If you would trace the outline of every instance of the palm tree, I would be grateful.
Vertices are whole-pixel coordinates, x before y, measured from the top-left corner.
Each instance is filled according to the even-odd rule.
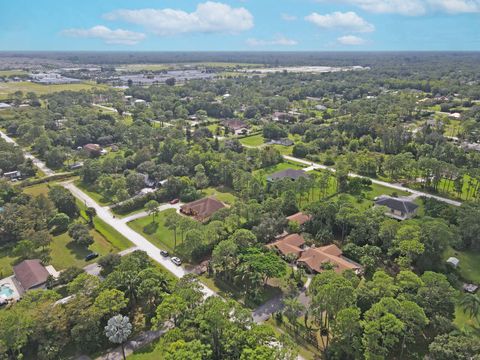
[[[110,342],[121,345],[122,351],[123,359],[126,360],[125,348],[124,347],[125,342],[128,338],[132,331],[132,326],[127,316],[123,316],[119,314],[109,319],[107,324],[105,327],[105,334]]]
[[[465,294],[460,301],[460,304],[463,308],[465,312],[466,313],[472,318],[474,318],[478,320],[478,316],[480,315],[480,299],[479,295],[475,294]]]

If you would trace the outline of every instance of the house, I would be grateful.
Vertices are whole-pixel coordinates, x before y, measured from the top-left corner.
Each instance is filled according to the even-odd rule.
[[[454,257],[449,257],[446,262],[448,264],[455,268],[457,268],[460,262],[460,260],[458,258]]]
[[[51,275],[57,278],[58,274],[52,266],[44,267],[41,263],[39,259],[29,259],[21,262],[13,267],[14,275],[17,284],[22,288],[18,288],[22,293],[29,290],[46,288],[45,287],[48,278]]]
[[[19,171],[10,171],[12,172],[7,172],[3,174],[4,177],[10,180],[16,180],[20,178],[21,178],[21,172]]]
[[[3,102],[0,102],[0,110],[8,109],[11,108],[11,105]]]
[[[83,167],[84,165],[84,163],[82,162],[76,162],[72,164],[69,167],[70,170],[77,170]]]
[[[327,110],[327,107],[323,105],[317,105],[316,104],[315,109],[319,111],[323,111]]]
[[[297,170],[289,168],[290,169],[283,170],[275,173],[268,176],[267,179],[268,182],[272,182],[277,180],[281,180],[286,178],[291,180],[294,181],[300,178],[301,177],[308,177],[304,170]]]
[[[302,212],[298,212],[298,213],[288,216],[287,219],[290,223],[290,221],[298,223],[300,226],[304,224],[311,219],[311,216]]]
[[[182,205],[180,209],[180,212],[188,216],[192,216],[194,218],[199,221],[205,221],[209,219],[215,212],[225,207],[225,205],[221,202],[212,197],[207,197]]]
[[[384,206],[388,208],[388,211],[384,214],[395,219],[400,220],[404,220],[412,218],[416,213],[418,206],[407,198],[398,198],[387,196],[381,196],[375,199],[375,206]]]
[[[294,255],[297,259],[302,254],[303,250],[303,246],[305,245],[305,241],[303,237],[299,234],[289,234],[282,237],[276,241],[266,246],[269,248],[277,250],[278,252],[284,256]]]
[[[353,270],[356,274],[360,274],[362,271],[361,265],[343,256],[342,250],[332,243],[331,245],[323,246],[318,248],[314,247],[308,249],[303,252],[297,262],[298,266],[304,266],[313,273],[321,273],[323,270],[332,269],[339,273],[340,273],[346,270]]]
[[[83,149],[87,152],[89,156],[97,156],[101,155],[103,150],[99,144],[87,144],[83,146]]]
[[[286,138],[282,138],[280,139],[272,139],[266,144],[271,145],[277,145],[286,146],[286,147],[294,145],[294,142],[290,139]]]
[[[237,135],[243,135],[248,133],[249,129],[249,125],[242,121],[243,120],[233,119],[229,119],[231,120],[226,120],[222,121],[222,125],[229,129],[229,131],[234,133]]]
[[[279,112],[277,111],[272,114],[272,120],[278,122],[291,122],[295,120],[294,116],[288,113],[284,112]]]

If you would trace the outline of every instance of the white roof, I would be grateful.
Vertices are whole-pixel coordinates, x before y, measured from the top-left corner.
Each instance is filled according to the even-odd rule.
[[[447,263],[449,263],[455,266],[457,266],[459,264],[460,260],[458,258],[454,257],[450,257],[447,259]]]

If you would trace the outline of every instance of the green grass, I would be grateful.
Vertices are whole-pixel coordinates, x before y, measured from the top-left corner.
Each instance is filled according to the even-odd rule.
[[[13,274],[13,269],[11,264],[15,258],[11,253],[11,248],[6,247],[2,247],[1,249],[0,247],[0,279]]]
[[[255,147],[263,145],[266,142],[261,134],[257,134],[257,135],[250,136],[239,139],[240,143],[247,146],[251,146]]]
[[[0,70],[0,77],[12,77],[19,76],[28,75],[28,72],[21,70]]]
[[[460,305],[456,305],[455,310],[455,317],[453,323],[460,329],[477,331],[478,333],[479,329],[480,323],[472,318],[466,313],[465,313],[463,309]]]
[[[48,183],[43,183],[24,188],[22,191],[23,192],[29,195],[34,196],[38,196],[43,194],[43,195],[47,196],[50,188]]]
[[[17,91],[21,91],[25,93],[29,92],[33,92],[39,95],[43,95],[52,93],[57,92],[70,90],[71,91],[89,90],[97,88],[98,89],[105,89],[109,87],[106,85],[100,85],[93,83],[86,83],[62,84],[46,85],[28,82],[9,82],[7,83],[0,83],[0,99],[4,99],[9,97],[9,96]]]
[[[202,193],[206,196],[212,196],[216,198],[218,200],[230,205],[233,205],[236,199],[236,197],[233,193],[231,189],[223,187],[219,187],[215,188],[214,189],[213,187],[202,190]]]
[[[152,221],[152,216],[148,216],[140,218],[128,223],[131,228],[141,234],[159,248],[167,250],[173,253],[174,247],[174,235],[173,231],[165,227],[165,222],[166,218],[169,213],[175,212],[175,209],[169,209],[159,213],[156,217],[154,224]],[[179,233],[177,233],[177,246],[181,241],[181,237]]]
[[[468,175],[464,175],[463,182],[462,192],[460,195],[460,200],[467,200],[471,199],[473,190],[477,184],[477,180],[473,179]],[[459,198],[458,194],[455,190],[454,186],[453,181],[448,181],[442,178],[438,187],[438,193],[442,193],[454,198]],[[470,184],[472,186],[469,186],[469,182]]]
[[[105,198],[94,190],[93,186],[89,186],[78,180],[79,181],[75,181],[75,185],[88,195],[90,197],[102,206],[109,205],[112,203],[110,199]]]
[[[465,281],[470,282],[477,284],[480,284],[480,252],[454,250],[453,248],[449,248],[444,254],[444,258],[445,260],[452,256],[458,258],[460,262],[457,270],[460,275]]]
[[[274,165],[257,170],[254,171],[253,174],[255,177],[259,177],[265,182],[267,178],[267,176],[277,172],[282,171],[288,169],[294,169],[298,170],[304,168],[304,165],[300,163],[287,161],[285,161]]]

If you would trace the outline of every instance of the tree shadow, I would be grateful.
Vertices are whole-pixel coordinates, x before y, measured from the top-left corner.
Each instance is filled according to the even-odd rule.
[[[155,233],[156,233],[157,230],[159,225],[158,224],[157,222],[151,222],[143,228],[143,232],[146,234],[151,235]]]

